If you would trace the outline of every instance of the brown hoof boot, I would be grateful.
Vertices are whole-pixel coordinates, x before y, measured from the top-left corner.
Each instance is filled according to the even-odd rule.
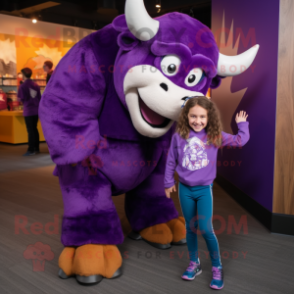
[[[73,263],[75,252],[75,248],[73,247],[65,247],[59,257],[59,259],[58,264],[60,269],[58,274],[60,278],[65,279],[69,278],[69,277],[74,275],[73,268]]]
[[[140,231],[140,234],[145,241],[151,245],[159,249],[167,249],[171,247],[171,245],[170,244],[173,238],[172,232],[168,226],[164,223],[160,224],[158,224],[144,229]]]
[[[118,249],[115,245],[104,245],[89,244],[78,247],[76,250],[73,266],[73,270],[76,275],[76,278],[79,283],[88,285],[92,284],[96,284],[100,282],[104,277],[108,278],[112,278],[117,277],[122,274],[121,268],[122,264],[122,258],[120,253]]]
[[[186,230],[184,221],[183,217],[181,217],[173,219],[166,223],[171,230],[173,235],[172,244],[173,245],[181,245],[186,244]]]
[[[105,272],[104,276],[107,278],[116,278],[122,275],[122,258],[120,252],[117,247],[118,246],[112,245],[103,245],[104,254]]]

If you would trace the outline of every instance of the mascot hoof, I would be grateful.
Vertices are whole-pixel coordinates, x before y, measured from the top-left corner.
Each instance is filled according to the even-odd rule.
[[[186,244],[186,235],[185,222],[183,217],[179,217],[171,220],[169,222],[155,225],[144,229],[139,232],[141,233],[132,232],[127,236],[134,240],[140,240],[142,239],[149,244],[154,247],[160,249],[167,249],[171,248],[171,245],[182,245]]]
[[[60,267],[58,274],[58,276],[62,279],[67,279],[71,277],[71,276],[66,275],[66,274]]]
[[[78,282],[78,283],[86,285],[93,285],[98,283],[102,281],[103,277],[104,276],[98,275],[84,276],[76,275],[76,279]]]
[[[148,241],[147,239],[142,238],[142,236],[140,234],[133,231],[127,236],[130,238],[137,241],[139,240],[143,240],[147,243],[156,248],[161,249],[167,249],[171,248],[171,244],[170,243],[166,244],[162,244]]]
[[[173,242],[170,244],[175,245],[185,245],[187,243],[186,238],[181,239],[180,241],[176,242]]]
[[[154,247],[160,249],[167,249],[171,248],[171,244],[170,244],[173,238],[172,233],[169,227],[164,223],[160,224],[157,224],[153,226],[144,229],[140,231],[140,234],[144,241],[145,241]]]
[[[73,268],[73,262],[75,254],[75,248],[73,247],[65,247],[59,257],[59,262],[58,260],[59,268],[60,268],[58,274],[59,277],[63,279],[66,279],[74,275]]]
[[[122,274],[122,267],[120,267],[113,275],[110,279],[114,279],[120,277]]]
[[[166,223],[171,230],[173,235],[173,238],[171,244],[174,245],[182,245],[186,244],[186,234],[185,221],[183,217],[179,217],[174,219],[173,219]]]
[[[98,275],[84,276],[76,275],[76,280],[81,284],[88,285],[92,285],[97,284],[102,281],[103,277],[102,275]],[[117,278],[122,275],[122,267],[121,267],[109,278],[112,279]]]
[[[104,245],[88,244],[76,248],[72,247],[65,247],[59,258],[59,265],[60,269],[58,274],[60,278],[65,279],[75,275],[77,281],[81,284],[90,285],[99,283],[104,278],[108,278],[110,279],[119,277],[122,273],[122,258],[118,248],[114,245]]]

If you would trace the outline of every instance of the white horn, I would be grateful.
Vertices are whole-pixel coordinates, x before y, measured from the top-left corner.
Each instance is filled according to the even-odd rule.
[[[134,36],[138,39],[142,41],[147,41],[154,37],[157,33],[159,29],[159,21],[152,19],[147,12],[145,8],[143,0],[126,0],[125,9],[125,15],[127,24],[129,29]]]
[[[254,60],[259,49],[259,45],[255,45],[243,53],[235,56],[227,56],[220,53],[219,52],[218,69],[218,75],[223,77],[230,76],[235,76],[240,74],[249,68],[252,63]]]

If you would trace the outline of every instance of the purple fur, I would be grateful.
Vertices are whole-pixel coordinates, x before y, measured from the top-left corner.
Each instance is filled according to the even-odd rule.
[[[134,231],[138,232],[143,229],[157,224],[164,223],[174,218],[178,218],[178,213],[174,207],[173,200],[167,198],[164,191],[164,170],[166,159],[166,154],[163,153],[158,164],[151,174],[140,184],[132,190],[126,193],[125,204],[126,215]]]
[[[87,244],[111,244],[115,245],[123,242],[124,238],[119,218],[117,222],[117,214],[115,210],[111,212],[109,211],[102,212],[98,214],[88,214],[83,216],[67,217],[63,217],[61,242],[62,242],[64,246],[81,246]],[[112,220],[115,219],[116,221]]]

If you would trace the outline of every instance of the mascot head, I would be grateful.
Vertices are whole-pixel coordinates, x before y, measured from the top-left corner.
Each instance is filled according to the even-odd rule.
[[[117,40],[119,51],[115,61],[114,82],[116,90],[121,101],[128,110],[135,128],[142,135],[150,137],[159,137],[165,134],[178,118],[181,110],[181,106],[186,97],[206,95],[208,88],[216,88],[220,83],[221,77],[237,75],[249,67],[253,61],[258,51],[258,45],[237,56],[225,56],[220,53],[212,33],[208,27],[187,15],[179,13],[170,13],[154,19],[149,16],[144,6],[143,0],[126,0],[125,15],[120,15],[113,21],[112,25],[119,33]]]

